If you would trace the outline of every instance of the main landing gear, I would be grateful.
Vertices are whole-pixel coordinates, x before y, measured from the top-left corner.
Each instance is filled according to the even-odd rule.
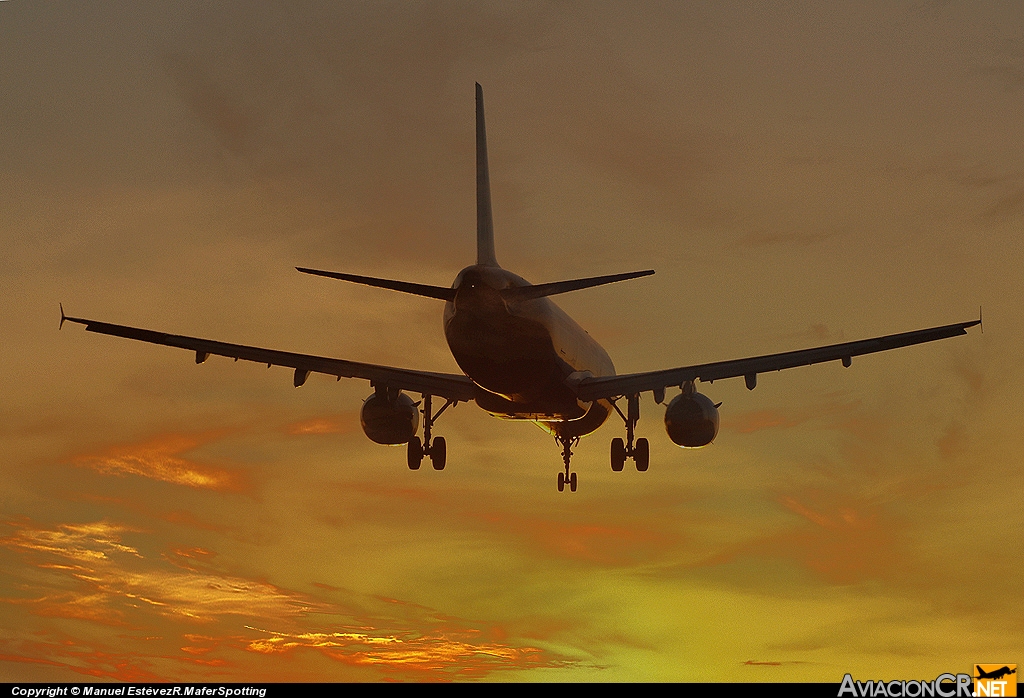
[[[633,458],[637,471],[644,472],[648,470],[650,459],[649,441],[645,438],[637,438],[634,446],[634,429],[640,417],[639,410],[639,394],[627,396],[627,413],[623,414],[615,402],[611,404],[625,423],[627,434],[626,442],[621,438],[612,439],[610,453],[612,470],[618,472],[622,471],[627,458]]]
[[[444,411],[455,402],[449,398],[444,405],[436,414],[432,415],[431,395],[424,395],[422,413],[424,417],[424,436],[422,442],[419,436],[413,436],[408,443],[407,447],[408,465],[411,470],[418,470],[424,456],[428,456],[434,469],[438,471],[443,470],[446,464],[446,442],[444,438],[439,436],[431,439],[431,430],[433,425]]]
[[[650,462],[650,447],[647,438],[634,439],[634,431],[640,417],[639,402],[639,394],[627,396],[627,412],[623,413],[615,402],[611,403],[616,412],[622,417],[626,427],[626,440],[617,437],[611,441],[611,466],[613,471],[623,471],[626,459],[633,459],[638,472],[644,472],[648,470]],[[560,492],[564,491],[566,484],[573,493],[577,488],[577,474],[570,471],[570,461],[573,454],[571,449],[579,442],[579,437],[573,437],[557,435],[554,439],[561,445],[564,471],[558,474],[557,485]]]
[[[579,442],[579,437],[556,436],[556,440],[562,447],[562,455],[564,466],[564,472],[559,472],[557,481],[558,491],[562,492],[568,483],[571,492],[577,491],[577,474],[574,472],[570,472],[570,461],[572,454],[571,447],[575,445]]]

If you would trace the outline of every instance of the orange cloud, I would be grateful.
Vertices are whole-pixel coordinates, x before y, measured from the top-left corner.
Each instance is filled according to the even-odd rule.
[[[242,486],[240,474],[181,458],[180,455],[219,438],[220,433],[200,435],[165,434],[141,443],[114,446],[98,454],[78,456],[72,460],[77,465],[90,468],[102,474],[115,475],[137,475],[151,479],[195,488],[219,490],[237,490]]]
[[[162,680],[159,671],[181,680],[191,667],[215,670],[229,676],[254,664],[235,660],[313,650],[346,666],[341,675],[351,677],[353,668],[371,673],[354,675],[379,678],[380,673],[401,678],[479,677],[495,671],[541,666],[562,666],[570,661],[535,646],[517,646],[503,629],[461,620],[413,603],[369,597],[356,605],[378,608],[371,616],[354,617],[349,610],[262,582],[207,569],[216,552],[203,548],[173,545],[161,556],[151,559],[121,538],[146,533],[107,521],[49,526],[19,520],[11,534],[0,539],[0,545],[25,557],[23,568],[34,568],[19,587],[31,596],[0,600],[10,608],[23,608],[35,615],[89,622],[97,625],[143,629],[152,636],[138,653],[111,654],[85,641],[27,642],[0,638],[0,650],[13,661],[47,664],[90,676],[141,681]],[[247,637],[236,630],[239,618],[284,630],[262,630],[249,624]],[[343,616],[332,628],[310,627],[310,620],[328,616]],[[204,624],[205,633],[195,634],[196,621]],[[190,632],[175,631],[185,622]]]
[[[120,534],[133,529],[101,521],[88,524],[63,524],[54,529],[31,528],[28,524],[21,523],[13,524],[22,528],[14,535],[0,540],[0,545],[17,550],[47,553],[82,562],[106,560],[109,553],[116,552],[126,553],[138,556],[137,550],[120,542]]]
[[[798,495],[787,495],[779,499],[780,504],[805,521],[768,536],[744,542],[730,551],[705,561],[703,565],[714,565],[741,557],[767,557],[791,560],[831,583],[851,583],[871,579],[891,579],[896,575],[914,575],[916,568],[908,558],[906,549],[897,536],[902,523],[879,506],[847,493],[829,493],[811,490]]]
[[[565,557],[604,564],[620,565],[634,563],[639,559],[650,555],[653,550],[670,548],[677,539],[664,533],[625,526],[608,526],[564,523],[543,519],[531,519],[505,516],[502,524],[508,530],[524,533],[545,548]]]
[[[480,641],[478,630],[466,628],[420,634],[407,630],[384,634],[363,629],[337,632],[284,633],[249,627],[265,635],[249,641],[246,650],[263,654],[285,653],[302,648],[315,649],[336,660],[352,665],[372,665],[385,669],[422,673],[453,673],[461,675],[482,675],[497,670],[518,669],[528,667],[564,665],[566,661],[548,657],[544,650],[534,647],[516,647],[504,644]]]
[[[627,565],[651,556],[657,551],[672,548],[678,541],[678,533],[650,528],[646,525],[632,522],[612,523],[578,523],[558,520],[551,517],[508,511],[503,505],[482,499],[478,493],[468,498],[464,492],[452,491],[442,492],[364,482],[340,484],[342,489],[392,500],[400,499],[420,507],[423,516],[432,516],[426,512],[441,512],[448,518],[457,515],[468,521],[479,522],[506,535],[527,540],[549,553],[562,557],[608,565]],[[323,520],[330,525],[343,526],[346,520],[324,515]],[[602,512],[594,517],[599,521],[608,517]]]
[[[785,415],[780,410],[766,409],[741,413],[723,418],[723,428],[743,434],[751,433],[772,428],[784,428],[796,426],[808,420],[806,416],[797,418]]]
[[[789,551],[811,569],[835,580],[850,581],[888,574],[898,554],[898,546],[895,534],[898,524],[877,506],[845,493],[825,493],[810,491],[805,493],[803,498],[813,500],[815,504],[807,504],[790,495],[781,499],[783,506],[811,522],[815,526],[797,528],[781,534],[780,539]]]
[[[784,411],[777,409],[767,409],[736,413],[724,413],[722,417],[722,428],[743,434],[752,433],[763,430],[795,427],[816,420],[828,428],[852,432],[855,435],[862,435],[868,430],[876,427],[875,422],[858,416],[859,401],[841,402],[837,399],[838,395],[833,395],[826,403],[815,405],[811,408]]]
[[[101,645],[97,646],[93,641],[83,640],[62,635],[36,633],[33,639],[0,638],[0,660],[19,663],[40,664],[61,668],[73,673],[96,678],[130,682],[144,682],[164,681],[168,679],[153,672],[148,659],[131,652],[111,652]]]
[[[157,567],[141,556],[135,548],[121,543],[119,534],[132,530],[102,521],[90,524],[63,524],[54,529],[38,528],[25,524],[13,535],[0,539],[1,546],[44,558],[36,562],[35,567],[68,576],[80,583],[80,591],[59,599],[59,604],[47,595],[32,604],[37,614],[90,619],[108,623],[120,622],[124,615],[146,609],[162,615],[205,621],[229,614],[278,619],[297,615],[321,605],[267,583],[202,571],[194,567],[169,569]],[[53,564],[53,557],[76,564]]]
[[[47,617],[89,621],[103,625],[116,626],[126,626],[125,616],[122,611],[110,607],[108,597],[103,593],[81,594],[68,593],[51,597],[33,600],[32,612],[39,616]]]
[[[339,434],[349,432],[354,429],[357,419],[354,413],[347,413],[333,417],[316,418],[293,423],[286,427],[286,432],[291,435]]]

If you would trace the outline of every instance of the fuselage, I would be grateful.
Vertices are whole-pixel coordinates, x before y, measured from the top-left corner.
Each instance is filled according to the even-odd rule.
[[[581,403],[567,382],[586,375],[614,376],[614,366],[606,351],[581,327],[546,297],[520,301],[508,301],[499,293],[503,288],[529,286],[524,279],[497,266],[473,265],[462,270],[454,281],[455,299],[446,303],[444,314],[445,337],[456,362],[481,390],[476,401],[481,408],[498,417],[534,421],[553,434],[572,437],[593,432],[605,421],[612,407],[605,401]]]

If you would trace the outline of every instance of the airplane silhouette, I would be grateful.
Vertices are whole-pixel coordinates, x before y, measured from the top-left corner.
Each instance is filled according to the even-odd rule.
[[[978,675],[974,678],[983,679],[999,679],[1010,674],[1016,673],[1016,669],[1011,669],[1007,666],[1004,666],[991,672],[986,672],[982,670],[976,665]]]
[[[407,466],[416,471],[426,455],[437,471],[446,467],[446,440],[440,436],[432,437],[433,426],[449,406],[472,401],[496,418],[534,421],[554,436],[562,451],[563,469],[556,478],[559,491],[577,489],[577,474],[570,469],[572,450],[581,437],[597,430],[614,411],[623,420],[626,436],[611,441],[611,468],[619,472],[630,458],[639,472],[648,470],[651,452],[647,438],[633,438],[640,415],[640,393],[651,392],[657,404],[663,404],[669,387],[681,390],[667,405],[663,421],[671,441],[686,448],[709,445],[719,432],[719,405],[696,390],[695,383],[743,376],[748,389],[754,389],[758,373],[837,360],[849,368],[852,357],[966,334],[966,329],[981,323],[981,319],[863,340],[755,357],[617,376],[608,353],[582,328],[550,300],[549,296],[654,274],[648,270],[533,285],[499,265],[495,255],[482,88],[476,87],[477,260],[458,274],[450,288],[297,267],[300,272],[444,300],[443,326],[447,344],[464,375],[419,371],[227,343],[66,316],[61,305],[61,327],[65,321],[83,324],[89,331],[194,351],[197,365],[213,355],[294,368],[293,385],[302,386],[311,372],[368,380],[374,391],[362,404],[360,419],[366,437],[379,444],[407,444]],[[434,397],[445,401],[435,413]],[[406,392],[421,394],[417,403]]]

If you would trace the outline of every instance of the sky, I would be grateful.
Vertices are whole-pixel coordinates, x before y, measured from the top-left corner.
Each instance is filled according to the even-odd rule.
[[[164,680],[181,681],[823,681],[921,678],[1024,657],[1021,435],[1024,244],[1024,9],[1018,2],[437,2],[0,2],[0,234],[0,464],[0,681]],[[497,260],[534,283],[654,268],[655,276],[559,296],[556,301],[607,349],[619,372],[644,371],[810,347],[986,317],[984,332],[853,360],[762,375],[754,392],[735,379],[697,387],[721,405],[722,429],[712,446],[686,451],[670,443],[650,393],[643,397],[638,435],[651,439],[651,470],[611,472],[608,443],[624,431],[614,420],[580,442],[573,459],[580,490],[558,493],[559,447],[533,424],[495,420],[470,403],[448,410],[434,430],[448,440],[447,469],[409,471],[403,448],[376,446],[362,435],[357,414],[369,384],[314,375],[298,390],[289,371],[213,357],[199,367],[188,352],[58,327],[58,303],[75,316],[243,344],[433,371],[458,372],[441,332],[442,302],[298,274],[295,265],[447,286],[475,257],[473,82],[485,88]]]

